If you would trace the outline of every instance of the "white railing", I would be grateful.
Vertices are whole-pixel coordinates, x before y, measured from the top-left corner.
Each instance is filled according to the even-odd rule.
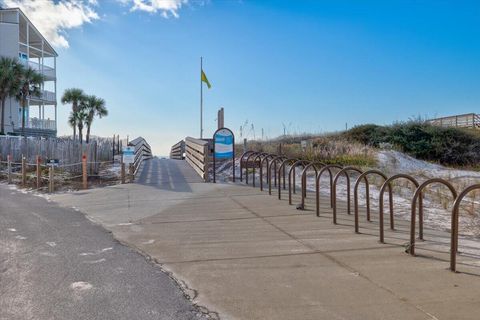
[[[35,62],[27,60],[20,60],[25,67],[29,67],[42,74],[46,77],[49,78],[56,78],[56,73],[54,68],[47,66],[43,65],[43,69],[41,65]]]
[[[55,120],[45,119],[34,118],[30,118],[26,127],[26,128],[33,129],[52,130],[56,130],[56,125]]]
[[[45,101],[52,102],[56,102],[56,94],[53,92],[45,90],[43,90],[40,98]]]

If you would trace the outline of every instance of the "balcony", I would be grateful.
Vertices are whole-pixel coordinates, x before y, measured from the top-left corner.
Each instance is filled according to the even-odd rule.
[[[26,67],[29,67],[33,69],[44,76],[46,82],[47,81],[52,81],[56,79],[56,72],[54,68],[47,66],[43,65],[43,67],[39,64],[35,62],[27,60],[21,59],[20,58],[21,63]]]
[[[56,104],[56,94],[53,92],[44,89],[39,97],[32,97],[29,99],[30,103],[30,105],[39,105],[43,104],[52,105]]]
[[[26,125],[25,129],[20,128],[16,128],[14,131],[15,134],[22,135],[30,136],[45,137],[56,137],[56,125],[55,120],[45,119],[34,118],[30,118]]]
[[[28,122],[27,128],[33,129],[50,130],[56,130],[56,125],[55,120],[45,119],[41,119],[34,117],[35,118],[30,118]]]

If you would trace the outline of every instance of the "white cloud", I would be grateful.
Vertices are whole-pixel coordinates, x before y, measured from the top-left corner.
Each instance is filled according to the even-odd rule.
[[[53,46],[67,48],[69,45],[66,35],[67,30],[80,27],[85,23],[89,23],[100,18],[93,7],[98,4],[96,0],[63,0],[59,1],[49,0],[0,0],[0,2],[4,7],[11,8],[17,7],[21,9],[38,29]]]
[[[170,15],[174,17],[178,18],[178,10],[180,10],[183,5],[188,3],[188,0],[116,0],[125,5],[130,5],[132,11],[143,11],[153,13],[161,12],[163,17],[168,18]]]

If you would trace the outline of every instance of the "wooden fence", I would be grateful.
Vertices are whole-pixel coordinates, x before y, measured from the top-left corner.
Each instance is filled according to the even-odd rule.
[[[49,159],[58,159],[61,165],[80,164],[84,153],[90,161],[95,163],[107,161],[113,161],[113,139],[105,138],[98,138],[87,144],[64,138],[50,138],[48,139],[36,137],[26,137],[2,136],[0,139],[0,161],[6,161],[9,154],[12,162],[21,162],[23,159],[30,163],[35,163],[39,155],[43,163]]]
[[[429,123],[433,125],[445,127],[473,128],[478,129],[480,128],[480,116],[474,113],[468,113],[470,114],[465,114],[445,117],[433,119],[428,120]]]
[[[185,138],[185,156],[187,163],[191,165],[194,169],[205,181],[209,181],[208,166],[209,168],[209,145],[208,141],[197,139],[190,137]]]

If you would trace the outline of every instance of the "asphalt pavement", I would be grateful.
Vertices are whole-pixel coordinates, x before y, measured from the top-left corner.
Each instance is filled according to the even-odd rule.
[[[14,190],[6,185],[0,183],[0,319],[10,320],[21,319],[116,319],[204,319],[208,310],[201,310],[193,305],[185,295],[179,284],[146,257],[115,240],[109,232],[89,220],[81,213],[72,209],[62,208],[46,199]]]

